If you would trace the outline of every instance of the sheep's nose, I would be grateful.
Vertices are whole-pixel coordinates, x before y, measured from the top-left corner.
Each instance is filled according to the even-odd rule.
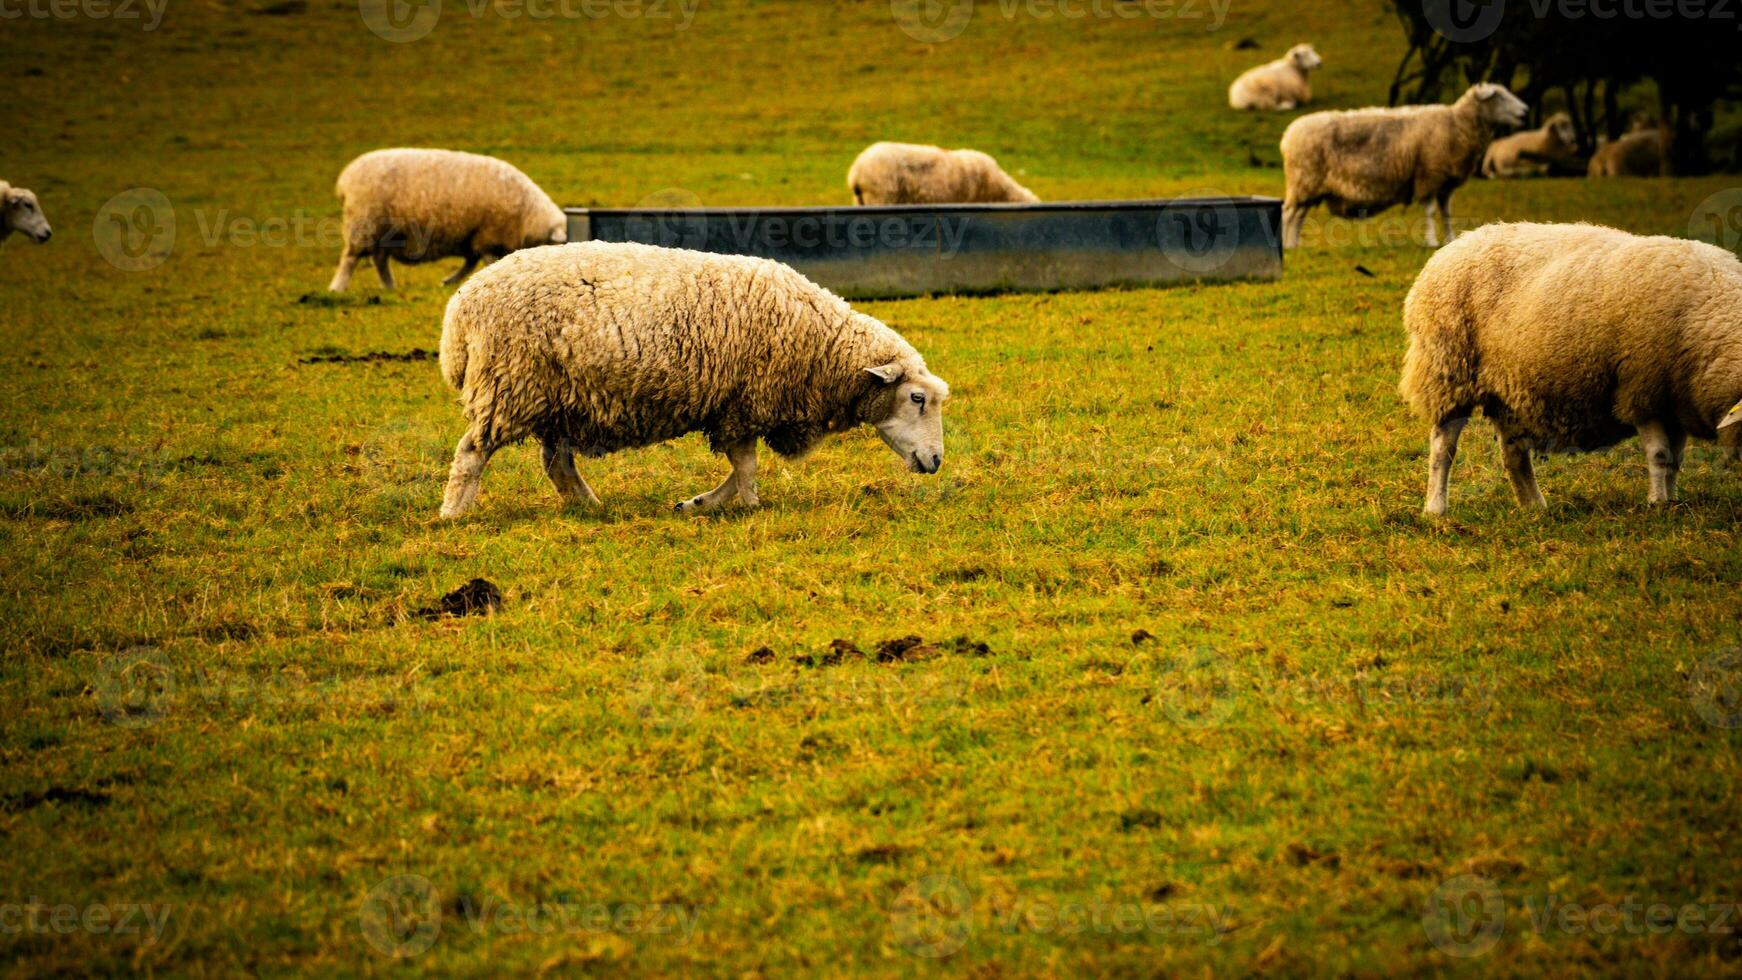
[[[48,229],[45,229],[42,234],[40,240],[42,242],[47,242],[52,236],[52,230]]]

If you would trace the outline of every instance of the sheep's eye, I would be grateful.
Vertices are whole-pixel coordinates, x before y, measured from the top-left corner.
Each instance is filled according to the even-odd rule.
[[[918,405],[923,405],[925,402],[925,397],[922,393],[915,392],[910,395],[912,402]]]

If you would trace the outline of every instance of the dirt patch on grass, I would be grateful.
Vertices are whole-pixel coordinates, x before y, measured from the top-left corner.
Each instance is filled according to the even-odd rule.
[[[77,787],[52,786],[45,790],[15,793],[0,797],[0,811],[14,812],[32,809],[47,804],[67,804],[94,808],[108,804],[112,798],[109,793]]]
[[[298,360],[298,364],[345,364],[400,363],[435,360],[439,357],[438,353],[429,349],[415,348],[408,351],[400,352],[375,351],[358,354],[340,353],[315,354]]]
[[[503,604],[503,595],[498,586],[483,578],[475,578],[467,583],[441,597],[437,604],[417,611],[415,615],[427,619],[473,615],[490,615],[500,610]]]

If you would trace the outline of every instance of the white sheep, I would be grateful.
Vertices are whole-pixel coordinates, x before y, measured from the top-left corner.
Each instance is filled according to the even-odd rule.
[[[1283,210],[1284,247],[1298,247],[1304,217],[1320,202],[1338,217],[1369,217],[1396,205],[1424,202],[1427,245],[1439,246],[1436,215],[1444,215],[1447,241],[1454,237],[1449,201],[1454,191],[1473,175],[1499,125],[1515,127],[1524,121],[1528,107],[1501,85],[1480,82],[1454,103],[1311,113],[1296,119],[1286,130],[1281,141],[1287,188]]]
[[[389,259],[411,265],[456,256],[464,259],[463,267],[443,281],[448,285],[466,278],[483,258],[499,258],[523,247],[567,242],[567,220],[562,210],[524,173],[504,161],[483,155],[438,149],[397,148],[372,151],[353,160],[338,177],[336,192],[343,202],[344,250],[329,290],[344,292],[359,259],[371,256],[383,287],[394,289]]]
[[[1629,132],[1616,140],[1600,140],[1587,167],[1587,176],[1594,178],[1627,176],[1644,177],[1656,177],[1662,175],[1665,169],[1664,141],[1661,131],[1655,128],[1640,128]]]
[[[881,141],[867,148],[854,161],[848,175],[848,184],[857,205],[985,203],[1037,203],[1039,198],[1008,175],[988,154],[969,149],[945,150],[939,147]]]
[[[1235,110],[1287,111],[1307,104],[1312,96],[1309,74],[1322,66],[1322,59],[1310,44],[1297,44],[1284,57],[1250,69],[1239,76],[1229,88],[1229,104]]]
[[[1496,425],[1511,482],[1520,503],[1539,507],[1545,504],[1532,471],[1531,452],[1603,449],[1638,432],[1646,452],[1653,504],[1675,500],[1676,480],[1687,438],[1730,437],[1742,412],[1742,262],[1721,247],[1669,237],[1641,237],[1595,225],[1491,224],[1465,235],[1429,259],[1404,302],[1404,320],[1410,339],[1399,389],[1414,411],[1432,425],[1426,513],[1443,514],[1459,434],[1477,408]]]
[[[868,423],[915,472],[936,473],[943,459],[942,410],[949,386],[929,372],[922,357],[900,335],[784,265],[769,260],[627,244],[589,242],[520,251],[485,269],[458,290],[447,305],[440,348],[440,365],[449,384],[459,390],[469,428],[457,448],[440,514],[455,517],[471,507],[490,454],[530,435],[541,441],[545,470],[566,503],[599,502],[574,467],[574,451],[591,457],[700,432],[731,462],[732,473],[717,489],[677,503],[678,511],[708,511],[737,499],[754,507],[757,439],[782,456],[800,457],[824,437]]]
[[[1494,140],[1484,156],[1481,172],[1484,177],[1494,179],[1528,176],[1545,173],[1552,164],[1566,164],[1577,156],[1578,147],[1576,130],[1571,116],[1563,111],[1551,116],[1540,129],[1522,132]]]
[[[0,243],[15,231],[25,234],[38,244],[46,242],[52,237],[52,230],[34,193],[27,189],[14,187],[5,181],[0,181]]]

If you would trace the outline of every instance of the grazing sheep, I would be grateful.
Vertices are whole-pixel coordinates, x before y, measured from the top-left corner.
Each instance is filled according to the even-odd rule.
[[[1239,76],[1231,86],[1229,92],[1229,105],[1236,110],[1285,111],[1307,104],[1312,96],[1309,73],[1321,67],[1323,61],[1310,44],[1300,44],[1295,46],[1282,58],[1248,70]]]
[[[4,181],[0,181],[0,242],[4,241],[14,230],[23,233],[39,244],[46,242],[52,237],[52,231],[34,193],[27,189],[14,187]]]
[[[868,423],[915,472],[934,473],[942,463],[942,407],[949,389],[897,333],[781,264],[768,260],[628,244],[590,242],[521,251],[485,269],[455,292],[446,309],[440,351],[442,374],[460,392],[469,429],[458,445],[440,514],[456,517],[473,505],[483,467],[496,450],[531,435],[542,443],[545,470],[565,501],[597,503],[598,498],[574,468],[573,451],[593,457],[701,431],[731,463],[732,473],[718,488],[676,504],[678,511],[708,511],[737,498],[754,507],[757,438],[782,456],[800,457],[825,436]]]
[[[1539,175],[1555,164],[1566,165],[1576,157],[1578,149],[1577,135],[1571,116],[1563,111],[1550,117],[1540,129],[1518,133],[1495,140],[1489,147],[1482,163],[1481,172],[1485,178],[1495,179]]]
[[[1613,141],[1601,139],[1588,165],[1587,174],[1593,178],[1626,176],[1643,177],[1655,177],[1663,174],[1665,160],[1663,136],[1657,128],[1634,130]]]
[[[974,150],[962,149],[947,151],[935,146],[882,142],[869,146],[854,162],[848,174],[848,184],[857,205],[985,203],[1037,203],[1040,199],[1005,173],[991,156]]]
[[[1477,407],[1495,424],[1516,496],[1523,505],[1544,506],[1531,466],[1531,451],[1597,450],[1638,433],[1647,455],[1652,503],[1673,501],[1686,438],[1712,439],[1742,418],[1742,262],[1721,247],[1669,237],[1643,237],[1589,224],[1493,224],[1467,234],[1429,259],[1405,300],[1404,319],[1410,338],[1399,389],[1415,412],[1432,424],[1426,513],[1445,513],[1450,469],[1460,433]]]
[[[1454,191],[1474,173],[1494,135],[1495,125],[1517,126],[1526,118],[1527,106],[1501,85],[1485,82],[1471,87],[1455,104],[1317,112],[1297,118],[1285,131],[1281,143],[1287,187],[1283,213],[1284,247],[1298,247],[1302,222],[1312,207],[1323,202],[1338,217],[1369,217],[1396,205],[1423,201],[1428,246],[1439,246],[1436,215],[1444,215],[1448,242],[1454,235],[1449,201]]]
[[[394,289],[389,258],[409,265],[452,257],[464,258],[464,265],[443,282],[449,285],[467,277],[484,257],[499,258],[518,249],[567,241],[567,222],[563,211],[519,169],[493,157],[447,150],[402,148],[372,151],[353,160],[340,174],[335,191],[343,203],[344,250],[329,289],[344,292],[359,259],[371,256],[383,287]]]

